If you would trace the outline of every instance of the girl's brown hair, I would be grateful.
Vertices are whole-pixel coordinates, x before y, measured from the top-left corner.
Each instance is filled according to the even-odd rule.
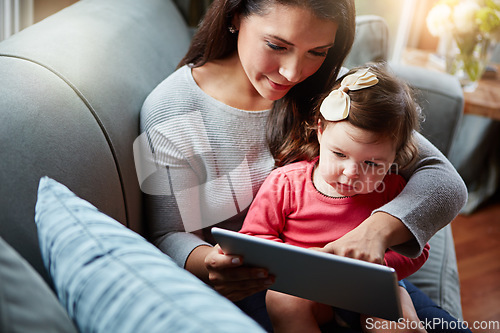
[[[414,132],[419,129],[421,117],[421,108],[415,100],[413,93],[407,84],[390,72],[385,64],[380,63],[369,65],[369,71],[376,75],[379,82],[373,86],[358,90],[347,92],[351,101],[349,115],[345,120],[354,126],[380,135],[380,138],[389,138],[395,143],[396,151],[396,158],[394,163],[402,170],[413,162],[417,154],[417,146],[415,140]],[[325,120],[319,111],[320,102],[315,109],[315,118],[305,129],[305,140],[303,144],[303,154],[302,158],[310,160],[319,154],[319,145],[316,134],[318,118],[325,128],[330,122]],[[343,78],[339,78],[331,90],[338,89]],[[359,67],[349,71],[346,75],[351,74],[364,67]],[[321,101],[328,95],[323,94]]]
[[[296,85],[281,99],[275,102],[269,116],[266,131],[267,139],[270,150],[278,165],[282,165],[291,161],[296,157],[295,144],[303,141],[303,124],[310,120],[313,114],[312,106],[316,103],[318,97],[335,81],[344,60],[352,47],[355,31],[355,11],[354,0],[214,0],[199,26],[186,55],[179,63],[179,67],[188,64],[194,67],[199,67],[210,61],[225,58],[237,50],[237,34],[230,33],[228,29],[236,15],[244,17],[250,15],[264,15],[269,8],[276,4],[309,8],[319,19],[327,19],[337,22],[338,28],[336,33],[334,45],[329,51],[324,62],[317,72],[302,82]]]

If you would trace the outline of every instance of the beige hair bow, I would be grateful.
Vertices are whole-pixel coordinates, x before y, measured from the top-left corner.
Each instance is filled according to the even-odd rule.
[[[341,85],[338,89],[332,91],[323,101],[320,107],[320,112],[327,121],[338,121],[348,118],[350,107],[350,96],[346,93],[350,90],[358,90],[370,87],[378,83],[377,77],[367,69],[361,69],[354,73],[347,76],[342,80]]]

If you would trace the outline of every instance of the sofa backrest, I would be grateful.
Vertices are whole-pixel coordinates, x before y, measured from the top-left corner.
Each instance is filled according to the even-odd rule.
[[[389,29],[387,23],[382,17],[374,15],[360,15],[356,17],[356,30],[355,39],[351,50],[344,62],[345,67],[350,68],[362,65],[369,62],[383,61],[387,61],[389,57]]]
[[[459,124],[462,118],[463,108],[463,92],[458,80],[451,75],[419,67],[408,66],[389,62],[391,68],[397,76],[407,82],[415,90],[417,100],[422,109],[424,120],[421,125],[421,133],[439,149],[445,156],[449,154]],[[389,61],[389,30],[386,22],[383,18],[373,15],[361,15],[356,18],[356,34],[352,49],[345,61],[344,65],[348,68],[362,65],[368,62]]]
[[[141,232],[141,196],[134,165],[132,145],[139,133],[138,117],[143,101],[154,87],[173,71],[186,51],[190,41],[189,31],[175,6],[168,0],[82,0],[0,43],[0,217],[0,235],[20,253],[45,277],[39,253],[34,217],[36,191],[40,177],[47,175],[65,184],[77,194],[97,206],[100,210],[136,231]]]
[[[461,121],[462,122],[464,101],[463,91],[457,78],[448,74],[435,71],[419,67],[396,64],[392,64],[392,68],[398,77],[408,82],[411,87],[416,90],[416,98],[422,109],[423,119],[420,132],[446,156],[448,157]]]

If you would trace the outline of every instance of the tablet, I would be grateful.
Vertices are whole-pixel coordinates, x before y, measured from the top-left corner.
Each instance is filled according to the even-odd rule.
[[[398,289],[397,276],[394,269],[381,265],[312,250],[264,239],[214,227],[212,233],[218,243],[226,254],[242,255],[244,264],[254,266],[266,268],[277,278],[270,289],[344,309],[365,314],[376,317],[397,321],[402,315]]]

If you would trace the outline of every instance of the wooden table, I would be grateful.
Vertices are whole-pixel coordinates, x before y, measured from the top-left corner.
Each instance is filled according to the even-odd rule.
[[[495,120],[500,120],[500,64],[492,64],[497,70],[496,74],[480,79],[478,86],[473,92],[464,92],[464,113],[488,117]],[[423,67],[437,71],[444,72],[444,65],[438,61],[433,54],[429,51],[417,49],[407,49],[403,54],[402,63],[409,65]]]

